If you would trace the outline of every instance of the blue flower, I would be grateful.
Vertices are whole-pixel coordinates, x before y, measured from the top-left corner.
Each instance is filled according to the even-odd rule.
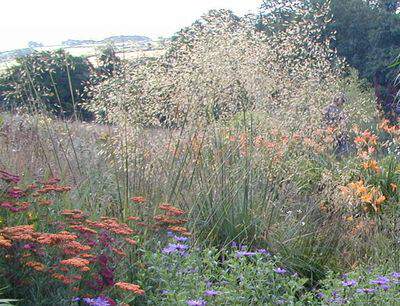
[[[239,258],[244,256],[247,257],[253,256],[257,254],[256,252],[241,251],[237,251],[236,253],[236,257]]]
[[[352,287],[357,285],[357,281],[351,279],[349,280],[343,281],[342,284],[343,286],[348,287]]]
[[[359,288],[361,289],[357,289],[356,292],[359,293],[365,293],[367,294],[375,292],[376,290],[372,288]]]
[[[176,234],[173,238],[178,242],[184,242],[188,241],[189,238],[188,237],[184,237],[176,236]]]
[[[189,248],[189,246],[182,244],[175,244],[169,243],[167,247],[162,250],[162,253],[167,254],[175,253],[179,253],[182,255],[183,255],[185,251]]]
[[[109,300],[103,297],[99,297],[95,298],[82,298],[82,302],[83,300],[87,305],[94,306],[111,306],[111,304]]]
[[[391,276],[394,278],[399,279],[400,279],[400,273],[398,272],[393,272]]]
[[[221,294],[221,292],[213,290],[206,290],[204,293],[205,296],[211,297],[216,296]]]
[[[370,281],[370,284],[380,285],[380,286],[388,284],[390,281],[391,280],[386,277],[382,276],[378,276],[375,280]]]
[[[197,300],[189,300],[187,301],[187,305],[192,306],[205,306],[207,304],[206,301],[205,301],[201,299]]]
[[[278,274],[282,275],[286,273],[288,271],[283,268],[277,267],[279,268],[274,269],[273,271],[277,273]]]
[[[256,251],[258,252],[257,253],[261,254],[270,255],[270,252],[265,249],[260,249]]]

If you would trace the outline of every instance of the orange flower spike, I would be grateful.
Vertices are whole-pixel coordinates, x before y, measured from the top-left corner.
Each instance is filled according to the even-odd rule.
[[[116,284],[115,282],[115,287],[116,287],[123,290],[132,292],[139,295],[143,295],[145,292],[145,291],[141,289],[139,285],[132,284],[123,282],[117,282]]]

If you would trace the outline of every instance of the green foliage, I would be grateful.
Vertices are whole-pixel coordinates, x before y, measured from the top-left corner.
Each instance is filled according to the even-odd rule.
[[[84,88],[89,79],[91,71],[91,67],[88,61],[81,57],[74,57],[61,50],[51,51],[35,52],[29,55],[17,58],[17,64],[9,67],[1,77],[0,82],[0,99],[5,109],[13,109],[17,107],[23,107],[33,111],[47,111],[59,117],[68,118],[73,116],[88,120],[91,114],[81,108],[80,103],[86,96]]]

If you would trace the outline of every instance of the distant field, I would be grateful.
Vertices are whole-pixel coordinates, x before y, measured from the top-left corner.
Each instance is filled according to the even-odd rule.
[[[90,62],[95,66],[97,65],[96,55],[98,54],[98,49],[100,46],[95,45],[91,46],[83,46],[71,47],[67,48],[60,46],[55,46],[39,48],[35,49],[38,51],[45,51],[56,50],[62,48],[66,50],[69,53],[74,56],[82,56],[87,57]],[[166,50],[158,50],[128,50],[121,52],[117,52],[117,55],[121,58],[130,60],[139,58],[144,57],[158,57],[164,54]],[[13,65],[17,62],[14,60],[4,62],[0,62],[0,72],[4,71],[8,67]],[[129,48],[129,46],[126,47]]]

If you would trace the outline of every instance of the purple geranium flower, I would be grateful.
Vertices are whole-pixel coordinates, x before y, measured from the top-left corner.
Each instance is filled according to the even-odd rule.
[[[180,252],[179,253],[183,254],[189,247],[189,246],[182,244],[173,244],[169,243],[167,247],[162,250],[162,253],[167,254],[176,253]]]
[[[391,276],[394,278],[399,279],[400,279],[400,273],[398,272],[393,272]]]
[[[93,298],[82,298],[82,302],[83,300],[87,305],[94,306],[111,306],[110,300],[107,298],[103,297],[99,296],[101,297]]]
[[[370,284],[380,285],[380,286],[388,284],[391,281],[386,277],[382,276],[378,276],[375,280],[370,281]]]
[[[205,301],[201,299],[197,300],[189,300],[187,301],[187,305],[192,306],[205,306],[207,304],[206,301]]]
[[[357,285],[357,281],[350,279],[345,281],[343,281],[342,284],[344,287],[352,287]]]
[[[357,289],[356,292],[359,293],[365,293],[367,294],[372,293],[376,291],[376,289],[372,288],[359,288],[361,289]]]
[[[176,236],[172,237],[178,242],[184,242],[188,241],[189,238],[187,237],[183,237],[174,235]]]
[[[217,296],[217,295],[221,294],[221,292],[213,290],[206,290],[204,293],[204,295],[210,297]]]
[[[278,274],[282,275],[286,273],[288,271],[283,268],[277,267],[279,268],[274,269],[273,271],[277,273]]]
[[[249,257],[253,256],[257,254],[256,252],[242,251],[238,251],[236,252],[236,256],[237,258],[244,257]]]
[[[256,251],[258,252],[257,253],[261,254],[270,255],[270,252],[265,249],[260,249]]]
[[[318,292],[316,296],[317,296],[318,299],[323,299],[325,296],[325,294],[321,292]]]
[[[380,288],[385,291],[389,290],[390,288],[390,286],[386,284],[383,285],[382,284]]]

